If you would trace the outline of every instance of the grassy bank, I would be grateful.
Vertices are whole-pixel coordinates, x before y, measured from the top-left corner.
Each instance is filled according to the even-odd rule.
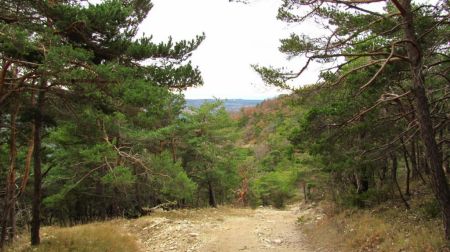
[[[100,222],[64,228],[58,227],[46,227],[42,229],[42,240],[41,245],[34,247],[29,246],[29,234],[20,237],[13,247],[9,247],[6,251],[27,251],[50,252],[82,251],[89,252],[106,252],[139,251],[138,244],[135,239],[122,228],[121,221],[117,220],[116,221],[104,222]]]
[[[432,202],[412,202],[413,209],[408,211],[402,206],[397,204],[389,203],[370,209],[355,209],[337,210],[331,203],[322,203],[319,210],[324,213],[324,217],[319,220],[306,216],[300,217],[299,221],[312,244],[317,250],[336,251],[414,251],[420,252],[427,251],[442,251],[449,252],[450,248],[443,238],[443,230],[441,219],[435,214]]]

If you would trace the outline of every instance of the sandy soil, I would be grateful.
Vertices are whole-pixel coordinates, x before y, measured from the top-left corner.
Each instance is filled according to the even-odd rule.
[[[221,207],[217,209],[184,210],[156,213],[149,216],[127,222],[126,227],[132,235],[137,236],[143,251],[163,251],[210,252],[243,251],[274,251],[285,252],[297,251],[301,252],[308,251],[305,239],[296,223],[298,217],[302,213],[295,207],[291,207],[287,210],[277,210],[269,208],[259,208],[255,210],[238,208]]]

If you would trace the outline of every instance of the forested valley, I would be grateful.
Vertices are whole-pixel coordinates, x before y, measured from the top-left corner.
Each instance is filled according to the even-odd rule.
[[[253,65],[254,69],[268,85],[290,90],[290,94],[267,100],[256,106],[229,112],[220,100],[204,103],[198,107],[187,106],[183,91],[204,84],[200,70],[189,60],[208,35],[200,34],[190,40],[153,42],[152,37],[138,32],[141,24],[153,7],[149,0],[107,0],[94,4],[80,0],[0,0],[0,251],[235,251],[233,247],[213,249],[206,242],[191,249],[181,249],[180,245],[167,244],[157,250],[136,236],[143,230],[178,223],[179,219],[206,224],[213,219],[213,228],[227,222],[229,216],[253,215],[268,222],[278,213],[293,225],[284,227],[288,237],[261,238],[265,249],[244,245],[238,250],[265,251],[450,251],[450,227],[450,111],[449,6],[447,0],[428,3],[400,0],[298,1],[284,0],[278,11],[278,19],[290,24],[312,19],[323,25],[328,35],[315,37],[299,33],[281,39],[279,50],[291,58],[304,58],[297,72],[269,66]],[[297,87],[293,85],[311,66],[323,65],[318,83]],[[194,240],[201,240],[202,233],[184,231],[181,224],[170,233],[185,232]],[[375,2],[385,3],[383,10],[375,10],[368,5]],[[296,231],[305,237],[299,244]],[[101,237],[94,242],[88,240],[97,236]],[[146,218],[154,218],[151,226]]]

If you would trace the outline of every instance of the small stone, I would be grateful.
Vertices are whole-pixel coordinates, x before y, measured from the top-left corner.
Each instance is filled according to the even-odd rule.
[[[277,245],[281,245],[283,241],[280,239],[276,239],[272,241],[273,243]]]
[[[192,237],[197,237],[200,235],[197,233],[190,233],[188,234]]]

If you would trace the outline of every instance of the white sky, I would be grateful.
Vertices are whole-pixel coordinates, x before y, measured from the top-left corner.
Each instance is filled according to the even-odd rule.
[[[154,7],[140,28],[147,35],[153,35],[155,42],[164,41],[171,35],[175,40],[190,39],[204,32],[207,38],[194,53],[191,59],[193,64],[199,66],[205,83],[202,87],[189,89],[185,92],[186,98],[192,99],[209,98],[230,98],[261,99],[274,97],[282,93],[274,88],[265,86],[259,76],[249,65],[254,64],[279,67],[285,66],[298,69],[302,62],[288,62],[285,55],[278,51],[279,39],[287,37],[294,30],[303,32],[308,31],[314,33],[313,25],[289,26],[281,21],[275,20],[280,1],[276,0],[257,0],[248,5],[235,3],[231,3],[227,0],[153,0]],[[304,76],[297,85],[315,82],[318,74],[310,73]]]

